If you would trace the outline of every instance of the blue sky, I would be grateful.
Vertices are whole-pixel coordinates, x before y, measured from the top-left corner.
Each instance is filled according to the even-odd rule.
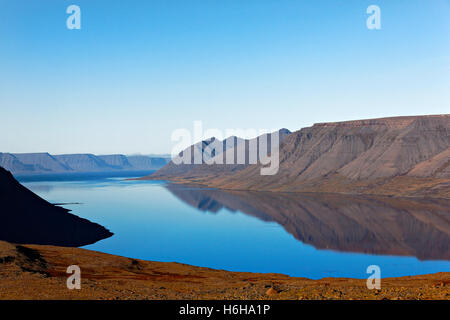
[[[169,153],[173,145],[170,134],[177,128],[192,129],[194,120],[202,120],[205,128],[238,128],[273,129],[285,127],[294,130],[320,122],[391,116],[450,113],[450,0],[295,0],[202,0],[110,1],[94,0],[50,1],[0,0],[0,152],[104,153]],[[368,30],[366,26],[366,8],[374,3],[381,8],[382,30]],[[67,30],[66,25],[66,9],[71,3],[81,7],[81,30]]]

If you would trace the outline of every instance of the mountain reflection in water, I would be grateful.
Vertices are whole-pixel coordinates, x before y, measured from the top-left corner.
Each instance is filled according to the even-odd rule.
[[[253,216],[264,221],[277,223],[301,242],[311,245],[318,249],[328,249],[347,252],[387,255],[414,256],[421,260],[450,260],[450,200],[440,199],[413,199],[325,194],[307,194],[240,191],[226,191],[211,189],[191,188],[169,184],[165,187],[179,199],[192,206],[206,212],[216,213],[223,208]]]

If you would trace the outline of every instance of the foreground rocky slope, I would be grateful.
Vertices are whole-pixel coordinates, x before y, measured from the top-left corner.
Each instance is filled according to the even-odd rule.
[[[150,262],[105,254],[82,249],[32,245],[20,246],[0,241],[0,299],[158,299],[380,299],[450,299],[450,273],[442,273],[421,276],[381,279],[381,290],[368,290],[365,280],[333,278],[327,278],[320,280],[311,280],[303,278],[295,278],[279,274],[262,274],[222,271],[174,263]],[[69,265],[78,265],[81,269],[81,290],[68,290],[66,286],[67,277],[66,270]]]
[[[224,175],[210,170],[208,165],[202,165],[202,175],[192,176],[167,177],[167,179],[187,183],[198,183],[209,186],[226,189],[257,190],[293,192],[320,192],[393,195],[450,198],[450,115],[437,115],[433,116],[422,116],[400,117],[317,124],[288,135],[281,145],[279,155],[280,161],[279,172],[272,176],[261,176],[260,165],[251,165],[231,174]],[[147,179],[165,178],[156,172],[154,176],[147,177]]]
[[[81,246],[93,243],[105,238],[110,237],[112,234],[109,230],[97,224],[81,218],[69,213],[69,210],[52,204],[44,200],[23,186],[15,180],[11,173],[0,167],[0,240],[4,240],[19,243],[50,244],[64,246]]]

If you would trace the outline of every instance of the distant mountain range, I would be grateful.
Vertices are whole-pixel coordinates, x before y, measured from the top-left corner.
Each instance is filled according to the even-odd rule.
[[[51,204],[38,196],[23,186],[15,180],[11,173],[0,167],[0,240],[16,243],[35,244],[42,244],[75,247],[91,244],[113,235],[110,231],[100,225],[74,215],[69,213],[70,210]]]
[[[56,173],[73,173],[96,172],[123,171],[147,171],[156,170],[167,164],[170,160],[169,156],[155,156],[137,155],[127,156],[119,154],[113,155],[74,154],[56,155],[52,155],[48,153],[23,153],[19,154],[5,153],[0,153],[0,166],[17,175],[47,174]]]
[[[261,164],[245,165],[237,167],[204,164],[188,165],[191,169],[185,169],[180,173],[174,164],[170,163],[155,173],[141,179],[160,179],[176,181],[182,183],[195,183],[211,187],[226,189],[295,192],[319,192],[361,194],[376,194],[402,196],[437,197],[450,198],[450,114],[441,115],[396,117],[317,124],[286,135],[280,146],[279,157],[280,161],[279,172],[272,176],[264,176],[260,174]]]

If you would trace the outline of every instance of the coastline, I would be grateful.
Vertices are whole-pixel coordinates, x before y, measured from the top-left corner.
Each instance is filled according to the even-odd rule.
[[[367,290],[365,279],[336,278],[327,278],[315,280],[271,273],[266,274],[242,272],[234,272],[193,266],[172,262],[154,262],[122,257],[84,249],[36,245],[17,245],[0,241],[0,300],[26,299],[64,300],[68,299],[83,300],[164,300],[168,299],[175,300],[181,299],[192,300],[203,299],[207,300],[224,299],[241,300],[245,299],[322,300],[334,299],[383,300],[427,300],[431,299],[450,300],[450,272],[443,272],[434,274],[393,278],[382,278],[381,290]],[[66,270],[69,265],[79,265],[81,269],[81,290],[67,290],[66,283],[68,276]]]
[[[450,190],[445,190],[435,193],[424,194],[423,192],[409,192],[409,189],[414,188],[414,184],[411,185],[410,181],[401,177],[393,184],[379,186],[376,190],[369,188],[365,190],[358,190],[351,188],[344,189],[338,188],[327,188],[312,186],[301,186],[297,189],[271,189],[254,187],[248,188],[237,185],[224,185],[210,181],[213,177],[188,178],[180,177],[170,177],[154,176],[153,175],[136,178],[128,178],[124,180],[137,181],[155,181],[166,182],[176,184],[192,186],[200,188],[212,188],[225,191],[241,191],[262,192],[294,194],[329,194],[359,196],[372,196],[377,197],[423,199],[439,199],[450,200]],[[439,182],[440,183],[450,184],[450,180],[447,179]]]

